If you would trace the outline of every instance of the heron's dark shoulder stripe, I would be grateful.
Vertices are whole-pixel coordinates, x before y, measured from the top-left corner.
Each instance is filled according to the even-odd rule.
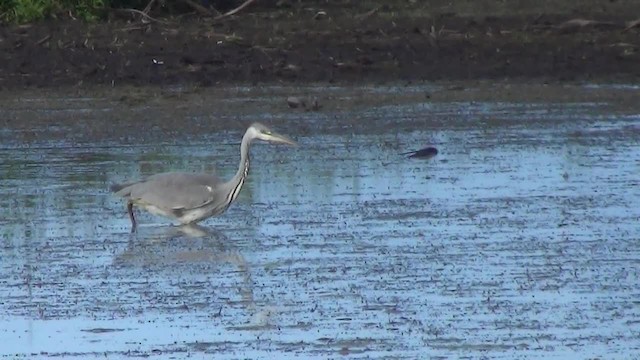
[[[244,183],[249,171],[249,161],[248,158],[245,162],[243,172],[238,183],[230,193],[228,197],[227,198],[227,204],[230,204],[238,195],[240,191],[240,190]]]

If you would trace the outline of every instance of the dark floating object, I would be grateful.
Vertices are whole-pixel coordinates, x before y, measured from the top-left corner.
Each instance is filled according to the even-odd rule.
[[[402,153],[399,155],[403,155],[412,154],[407,158],[412,158],[429,159],[434,157],[438,154],[438,150],[436,148],[432,147],[429,147],[414,151]]]

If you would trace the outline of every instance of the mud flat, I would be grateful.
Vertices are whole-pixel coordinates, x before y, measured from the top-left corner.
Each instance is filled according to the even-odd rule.
[[[70,20],[62,20],[26,25],[0,27],[0,88],[7,90],[25,88],[58,88],[62,86],[84,87],[94,85],[119,86],[177,85],[218,86],[226,84],[333,84],[405,82],[419,83],[436,80],[517,79],[542,79],[548,81],[637,82],[640,77],[640,59],[639,26],[640,3],[634,0],[600,1],[440,1],[375,1],[315,1],[293,2],[287,7],[254,6],[220,22],[190,14],[172,17],[153,12],[159,21],[144,22],[129,13],[114,13],[108,22],[91,24]]]

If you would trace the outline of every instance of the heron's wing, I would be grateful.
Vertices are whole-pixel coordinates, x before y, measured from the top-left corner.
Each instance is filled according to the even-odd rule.
[[[130,195],[130,199],[136,202],[140,202],[168,210],[195,209],[216,200],[222,183],[220,179],[214,175],[173,172],[170,173],[164,173],[151,176],[142,181],[131,186]]]

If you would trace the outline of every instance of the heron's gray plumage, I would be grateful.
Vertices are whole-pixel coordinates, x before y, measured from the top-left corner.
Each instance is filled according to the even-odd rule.
[[[241,152],[239,168],[236,173],[229,181],[225,182],[213,174],[202,174],[179,172],[170,172],[153,175],[139,181],[111,186],[116,195],[127,199],[128,208],[133,228],[136,226],[132,208],[134,206],[141,207],[154,214],[160,215],[178,220],[181,224],[190,224],[224,212],[237,197],[248,175],[249,169],[249,147],[254,138],[272,142],[295,145],[294,141],[282,135],[272,133],[267,127],[256,122],[246,130],[241,143]]]
[[[126,197],[140,203],[152,204],[164,209],[171,210],[191,209],[203,206],[215,200],[216,191],[222,182],[217,176],[213,175],[178,172],[170,172],[153,175],[141,181],[131,184],[117,192],[116,195]]]

